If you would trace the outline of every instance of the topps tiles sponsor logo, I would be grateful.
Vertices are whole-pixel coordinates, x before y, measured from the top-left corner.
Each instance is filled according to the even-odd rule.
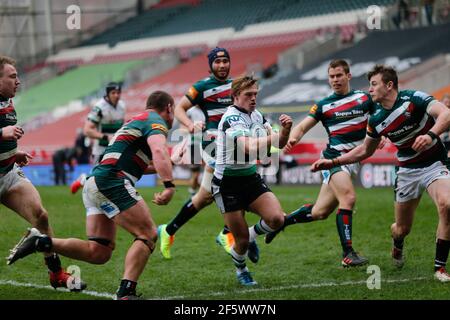
[[[231,104],[232,102],[231,98],[219,98],[218,97],[217,102],[222,103],[227,103]]]
[[[336,112],[335,111],[335,115],[337,118],[341,118],[352,117],[355,115],[363,115],[364,113],[364,111],[360,110],[351,110],[353,111]]]
[[[405,126],[396,131],[390,132],[388,134],[389,137],[395,137],[399,135],[403,134],[414,129],[415,129],[416,126],[414,125],[405,125]]]

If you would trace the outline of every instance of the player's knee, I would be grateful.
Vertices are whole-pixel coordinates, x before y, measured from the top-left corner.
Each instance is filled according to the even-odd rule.
[[[316,208],[314,207],[313,206],[312,212],[312,216],[314,219],[315,220],[324,220],[328,218],[330,215],[331,213],[328,209],[328,211],[323,208],[314,209]]]
[[[110,259],[111,258],[114,245],[110,242],[106,245],[107,244],[102,244],[91,240],[90,249],[90,251],[89,262],[93,264],[99,264],[99,265],[107,263]]]
[[[265,221],[270,228],[274,230],[276,230],[282,227],[284,224],[285,217],[284,216],[281,212],[280,214],[277,214],[273,215]]]
[[[402,238],[407,236],[411,231],[411,226],[405,225],[400,225],[396,224],[395,227],[397,236],[403,237]]]
[[[157,233],[157,229],[154,227],[150,227],[137,235],[134,241],[140,241],[146,245],[150,251],[150,253],[152,253],[155,247],[158,237]]]
[[[444,198],[437,200],[437,206],[441,220],[446,220],[442,222],[450,223],[450,199]]]
[[[355,204],[356,200],[356,195],[354,191],[350,190],[349,190],[345,192],[343,197],[340,202],[340,206],[344,206],[346,207],[353,208]]]

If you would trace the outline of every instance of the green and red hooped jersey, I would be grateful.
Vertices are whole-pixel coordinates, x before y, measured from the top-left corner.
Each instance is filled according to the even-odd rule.
[[[440,139],[435,139],[431,145],[425,150],[421,152],[416,152],[411,148],[417,136],[426,134],[432,128],[435,123],[434,118],[428,114],[429,107],[436,101],[434,97],[423,92],[412,90],[404,90],[398,92],[397,98],[392,108],[388,110],[377,104],[377,110],[370,118],[366,134],[373,138],[377,139],[383,136],[387,137],[398,149],[397,155],[398,165],[402,167],[413,168],[419,168],[426,167],[437,161],[445,161],[447,158],[447,153],[443,144]]]
[[[134,184],[141,178],[152,159],[152,154],[147,142],[147,138],[152,135],[161,134],[167,137],[169,129],[167,123],[162,119],[158,113],[149,110],[134,117],[125,124],[117,131],[107,147],[100,163],[93,169],[92,176],[103,178],[111,179],[111,186],[113,186],[114,181],[128,179]]]
[[[205,147],[215,139],[216,134],[214,133],[217,129],[220,121],[228,106],[232,105],[231,88],[232,80],[228,79],[224,81],[217,80],[213,75],[197,82],[190,88],[186,94],[186,96],[193,105],[198,105],[206,115],[206,130],[211,132],[211,137],[202,141],[203,146]]]
[[[0,174],[3,175],[9,172],[13,168],[16,159],[17,147],[17,140],[0,140]],[[12,99],[9,99],[5,101],[0,101],[0,128],[2,128],[13,125],[17,125],[17,117],[15,109],[13,103]]]
[[[330,159],[338,156],[351,150],[362,143],[365,137],[369,114],[374,112],[375,106],[370,97],[366,92],[358,90],[351,90],[347,95],[338,95],[334,93],[327,97],[321,100],[310,108],[309,116],[322,123],[328,135],[329,141],[326,148],[323,152],[324,157]]]

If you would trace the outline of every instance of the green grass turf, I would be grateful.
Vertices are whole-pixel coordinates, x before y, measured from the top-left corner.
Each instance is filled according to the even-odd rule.
[[[231,258],[213,241],[224,223],[214,203],[202,211],[177,233],[172,252],[173,260],[163,260],[159,250],[155,251],[139,281],[138,290],[147,299],[331,299],[447,299],[450,295],[450,285],[440,283],[433,279],[433,268],[437,219],[435,207],[428,195],[424,196],[417,211],[413,229],[405,244],[407,263],[401,272],[391,265],[390,255],[391,241],[389,228],[393,220],[393,191],[389,188],[368,189],[357,189],[357,201],[354,218],[353,241],[355,249],[370,259],[370,263],[381,268],[381,290],[369,290],[365,282],[369,276],[366,267],[355,269],[344,269],[340,266],[341,250],[336,229],[334,213],[327,220],[306,224],[290,226],[269,245],[265,245],[263,237],[259,239],[261,257],[257,266],[248,261],[248,265],[259,285],[251,288],[242,288],[237,283]],[[85,215],[80,193],[72,197],[67,187],[39,187],[44,205],[49,212],[51,224],[57,236],[85,238]],[[78,265],[81,269],[81,275],[88,284],[88,290],[113,294],[117,288],[123,271],[123,262],[126,251],[133,240],[132,236],[121,230],[117,235],[117,246],[112,258],[107,264],[100,266],[63,258],[63,265]],[[0,263],[0,282],[10,280],[42,286],[48,286],[47,274],[41,255],[36,254],[8,266],[4,263]],[[0,287],[0,299],[101,299],[90,295],[62,292],[39,288],[25,288],[2,283]],[[0,256],[5,257],[24,232],[28,224],[3,206],[0,210]],[[272,187],[286,212],[290,212],[302,204],[315,201],[319,187]],[[155,221],[159,224],[165,223],[176,214],[187,198],[187,189],[180,186],[173,200],[168,206],[159,207],[151,203],[152,193],[160,188],[139,190],[149,204]],[[248,222],[254,224],[258,218],[253,214],[247,214]]]

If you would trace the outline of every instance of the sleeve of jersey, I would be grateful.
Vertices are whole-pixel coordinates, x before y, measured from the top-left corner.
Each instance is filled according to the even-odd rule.
[[[370,137],[375,139],[379,139],[381,137],[376,130],[376,129],[373,123],[371,123],[370,118],[369,119],[366,130],[366,134]]]
[[[263,120],[263,124],[264,128],[269,129],[272,131],[273,129],[276,132],[280,131],[276,128],[273,128],[270,123],[265,117],[262,113],[261,115]]]
[[[313,118],[318,121],[320,120],[321,116],[321,107],[320,107],[316,104],[314,104],[310,109],[308,115],[309,116]]]
[[[87,119],[97,124],[100,123],[102,116],[102,111],[100,107],[96,106],[94,106],[92,110],[89,113]]]
[[[197,81],[197,83],[190,87],[188,91],[185,95],[192,104],[195,105],[199,104],[201,96],[201,92],[202,90],[200,85]]]
[[[166,137],[168,136],[168,132],[169,130],[165,124],[164,123],[156,122],[152,122],[150,125],[150,131],[148,135],[151,136],[151,135],[162,134]]]
[[[413,95],[411,100],[416,107],[424,111],[428,112],[429,107],[435,102],[437,101],[434,97],[424,92],[420,91],[415,91]]]

